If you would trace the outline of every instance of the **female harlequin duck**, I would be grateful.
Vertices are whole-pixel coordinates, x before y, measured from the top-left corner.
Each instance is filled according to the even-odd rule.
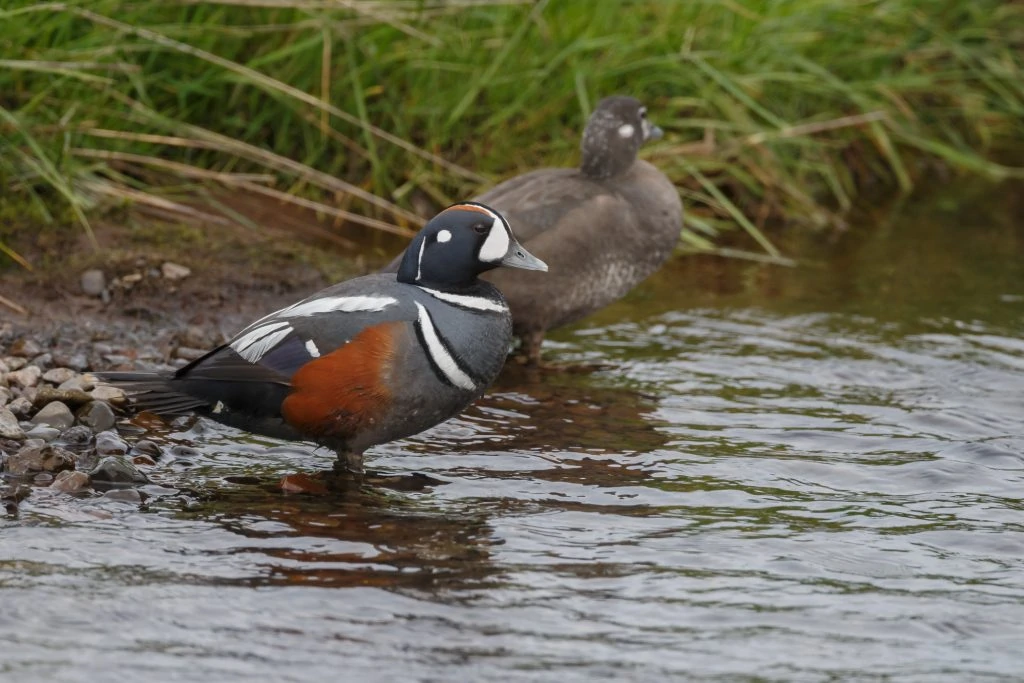
[[[374,274],[340,283],[252,323],[227,343],[170,375],[111,372],[100,377],[130,389],[135,406],[168,416],[195,412],[244,430],[279,438],[314,441],[335,450],[351,470],[361,471],[362,453],[371,446],[415,434],[454,416],[482,394],[500,372],[511,343],[511,314],[499,290],[477,276],[500,265],[545,271],[547,266],[520,246],[503,216],[482,204],[467,202],[444,209],[416,235],[396,275]]]
[[[617,300],[659,268],[671,254],[682,229],[683,209],[676,189],[663,173],[636,156],[643,142],[661,137],[661,131],[647,119],[645,107],[633,97],[615,96],[602,99],[588,121],[581,143],[582,157],[580,169],[542,169],[511,178],[476,199],[503,212],[516,227],[518,238],[535,254],[550,264],[551,275],[542,279],[530,279],[513,272],[494,272],[486,278],[497,285],[509,303],[514,321],[514,333],[522,339],[521,352],[530,363],[538,363],[545,330],[571,323]],[[401,255],[386,268],[394,273],[402,259]]]

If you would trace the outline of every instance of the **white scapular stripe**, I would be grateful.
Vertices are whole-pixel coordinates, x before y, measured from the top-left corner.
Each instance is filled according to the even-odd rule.
[[[508,310],[507,306],[500,302],[483,297],[479,297],[450,293],[419,286],[420,289],[441,300],[450,303],[466,308],[484,311],[504,312]]]
[[[505,257],[510,245],[510,237],[508,231],[505,227],[504,223],[499,217],[495,216],[491,226],[490,231],[481,248],[479,254],[479,260],[489,263],[499,261]]]
[[[285,322],[273,322],[258,327],[244,334],[234,341],[230,345],[240,356],[252,363],[258,362],[264,355],[292,332],[292,326]]]
[[[435,363],[452,385],[468,390],[473,390],[477,388],[474,382],[458,365],[453,357],[439,337],[429,314],[422,304],[415,302],[419,313],[417,322],[419,326],[426,345],[426,350]]]
[[[281,318],[304,317],[322,313],[335,312],[373,312],[380,311],[397,303],[397,299],[387,296],[344,296],[340,297],[326,297],[299,303],[278,312],[274,315]]]
[[[316,358],[320,357],[320,352],[314,341],[311,339],[306,341],[305,346],[307,351],[311,357]]]

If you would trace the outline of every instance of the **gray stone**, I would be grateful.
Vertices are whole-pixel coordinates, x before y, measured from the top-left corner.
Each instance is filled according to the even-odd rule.
[[[106,499],[121,502],[137,504],[141,504],[143,498],[141,493],[134,488],[123,488],[121,489],[112,489],[106,492],[103,497]]]
[[[27,358],[12,356],[7,356],[2,360],[10,372],[18,370],[24,367],[29,363]]]
[[[116,420],[114,413],[110,406],[106,402],[100,401],[91,401],[77,411],[77,418],[80,423],[90,428],[96,432],[103,432],[114,427]]]
[[[30,365],[38,367],[44,371],[50,368],[53,364],[52,355],[49,353],[44,353],[35,357],[30,361]]]
[[[60,385],[78,376],[78,373],[71,369],[66,367],[56,367],[44,372],[42,379],[52,384]]]
[[[47,425],[39,424],[29,429],[26,433],[26,437],[32,439],[40,439],[46,442],[54,441],[60,434],[62,430]]]
[[[201,357],[207,353],[207,350],[196,348],[183,346],[179,346],[174,352],[175,357],[181,359],[188,361],[192,361]]]
[[[4,386],[0,386],[0,407],[6,405],[12,398],[12,394],[10,390]]]
[[[17,418],[8,408],[0,407],[0,438],[18,440],[24,440],[26,436],[25,432],[20,426]]]
[[[85,376],[79,375],[61,383],[57,389],[67,391],[71,390],[85,392],[93,389],[95,385],[90,379]]]
[[[68,389],[57,389],[50,387],[42,386],[37,391],[34,400],[34,404],[38,406],[42,406],[54,401],[58,401],[70,406],[78,406],[83,405],[93,400],[89,393],[80,390]]]
[[[75,417],[67,405],[59,401],[51,401],[44,406],[35,416],[30,419],[32,423],[38,425],[46,425],[61,430],[66,429],[74,424]]]
[[[119,388],[106,385],[97,385],[90,393],[92,400],[101,400],[116,404],[122,404],[126,402],[126,396],[124,391]]]
[[[5,374],[12,370],[3,358],[0,358],[0,374]]]
[[[132,447],[130,453],[134,456],[147,456],[155,461],[160,458],[162,454],[160,446],[148,439],[139,439]]]
[[[75,425],[62,432],[59,438],[61,444],[66,446],[72,450],[78,451],[89,448],[93,440],[93,432],[89,427],[82,425]]]
[[[32,402],[28,399],[22,396],[14,399],[6,406],[9,411],[19,418],[25,418],[31,413],[32,407]]]
[[[91,269],[83,272],[80,280],[83,293],[89,296],[100,297],[106,289],[106,279],[103,271],[96,269]]]
[[[79,372],[85,371],[89,366],[87,358],[84,353],[74,353],[67,355],[57,352],[54,356],[54,362],[59,366],[66,367]]]
[[[127,453],[128,447],[126,443],[116,432],[108,430],[96,434],[96,444],[95,446],[97,454],[103,457],[117,455],[123,455]]]
[[[13,356],[24,358],[32,358],[43,353],[44,350],[38,343],[31,339],[23,338],[12,343],[7,351]]]
[[[49,488],[57,490],[66,493],[78,493],[87,490],[90,486],[90,479],[88,474],[78,471],[67,470],[59,472]]]
[[[94,487],[103,489],[147,484],[149,481],[135,466],[121,458],[115,457],[107,457],[102,459],[89,474]]]
[[[39,486],[47,486],[51,484],[54,479],[54,475],[48,472],[41,472],[33,478],[33,484]]]
[[[30,365],[19,370],[8,372],[6,376],[8,383],[12,386],[19,386],[24,388],[33,387],[38,383],[42,375],[42,370],[36,366]]]
[[[74,457],[72,453],[58,446],[48,445],[41,446],[27,446],[18,452],[8,457],[6,465],[9,473],[13,475],[33,475],[39,472],[58,472],[64,470],[74,469]]]

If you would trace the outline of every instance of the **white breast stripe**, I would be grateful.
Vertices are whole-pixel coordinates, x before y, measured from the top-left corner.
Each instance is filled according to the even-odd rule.
[[[468,390],[476,390],[476,384],[458,365],[439,337],[428,312],[422,304],[416,302],[418,313],[418,324],[426,345],[426,351],[437,366],[452,385]]]
[[[285,322],[274,322],[256,328],[238,338],[230,346],[245,359],[253,363],[258,362],[264,355],[292,332],[292,326]]]
[[[466,308],[484,311],[504,312],[508,310],[507,306],[500,302],[483,297],[479,297],[450,293],[419,286],[419,288],[436,298],[449,303]]]
[[[422,277],[422,260],[426,243],[426,239],[424,237],[421,241],[421,245],[418,253],[417,268],[417,273],[416,280],[419,281]]]
[[[505,257],[510,245],[510,238],[502,220],[496,216],[493,221],[490,231],[481,248],[479,254],[479,260],[489,263],[499,261]]]
[[[315,343],[312,339],[306,341],[305,347],[310,356],[317,359],[321,355],[318,348]]]
[[[282,318],[303,317],[330,312],[355,312],[359,311],[372,312],[380,311],[398,302],[395,298],[386,296],[349,296],[347,297],[326,297],[299,303],[278,312],[277,316]]]

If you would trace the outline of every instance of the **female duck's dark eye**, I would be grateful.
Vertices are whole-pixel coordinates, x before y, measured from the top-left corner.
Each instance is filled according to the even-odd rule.
[[[647,111],[646,108],[641,108],[639,114],[641,119],[645,119],[647,115]]]
[[[477,223],[472,226],[472,228],[476,233],[481,235],[486,233],[488,229],[488,225],[484,223]]]

